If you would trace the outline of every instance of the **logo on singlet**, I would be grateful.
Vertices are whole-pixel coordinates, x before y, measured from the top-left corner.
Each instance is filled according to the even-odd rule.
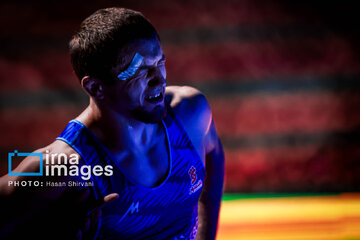
[[[196,168],[193,166],[192,165],[188,171],[189,177],[190,175],[191,183],[190,191],[189,195],[190,194],[194,193],[199,190],[202,186],[203,185],[202,180],[200,180],[196,182],[197,179]]]
[[[118,222],[119,224],[130,212],[130,214],[134,214],[135,212],[138,213],[139,211],[139,201],[135,203],[134,201],[129,208],[121,218]]]
[[[196,181],[197,177],[196,170],[197,169],[193,166],[192,165],[188,172],[189,175],[191,179],[191,184],[193,185]]]

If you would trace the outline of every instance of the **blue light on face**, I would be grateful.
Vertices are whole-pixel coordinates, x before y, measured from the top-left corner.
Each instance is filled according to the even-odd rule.
[[[141,65],[144,57],[138,53],[136,53],[132,61],[127,69],[122,72],[117,76],[119,79],[124,81],[135,74],[138,69]]]

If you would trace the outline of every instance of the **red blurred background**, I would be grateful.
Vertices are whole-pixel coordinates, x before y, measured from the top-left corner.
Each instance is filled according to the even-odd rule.
[[[206,0],[190,1],[108,1],[24,1],[17,0],[0,2],[0,138],[1,173],[5,174],[7,170],[7,153],[16,149],[22,152],[30,151],[48,144],[59,134],[69,121],[82,111],[88,101],[72,71],[66,44],[83,19],[98,9],[103,7],[120,6],[141,11],[159,31],[167,61],[168,85],[189,85],[197,87],[206,94],[211,105],[216,125],[224,146],[226,157],[226,192],[343,192],[360,190],[360,58],[358,17],[355,6],[346,2],[298,1],[266,1],[236,0],[210,1]]]

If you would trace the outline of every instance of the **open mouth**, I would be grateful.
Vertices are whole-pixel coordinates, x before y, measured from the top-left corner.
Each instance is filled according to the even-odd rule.
[[[156,103],[161,102],[163,99],[163,93],[161,92],[157,92],[159,93],[154,93],[156,94],[146,96],[145,99],[146,101],[153,104]]]

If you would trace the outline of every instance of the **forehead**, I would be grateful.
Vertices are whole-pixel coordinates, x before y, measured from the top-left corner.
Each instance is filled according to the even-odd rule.
[[[161,58],[163,54],[162,48],[159,40],[156,36],[152,38],[148,39],[137,39],[128,44],[121,52],[122,58],[123,56],[123,60],[122,62],[126,65],[130,63],[134,55],[137,53],[144,57],[144,61],[146,62],[150,62],[153,60],[158,60],[159,56]]]
[[[162,55],[162,49],[160,43],[160,41],[156,38],[152,38],[154,39],[139,39],[134,41],[131,46],[132,50],[139,53],[143,56],[150,57],[157,57],[158,55]]]
[[[146,66],[151,66],[156,64],[159,60],[163,58],[163,53],[161,45],[157,35],[154,34],[154,36],[150,38],[144,39],[137,39],[132,41],[123,47],[120,51],[118,57],[117,64],[112,69],[113,73],[118,74],[124,71],[128,68],[132,61],[136,53],[140,54],[143,58],[141,65]]]

